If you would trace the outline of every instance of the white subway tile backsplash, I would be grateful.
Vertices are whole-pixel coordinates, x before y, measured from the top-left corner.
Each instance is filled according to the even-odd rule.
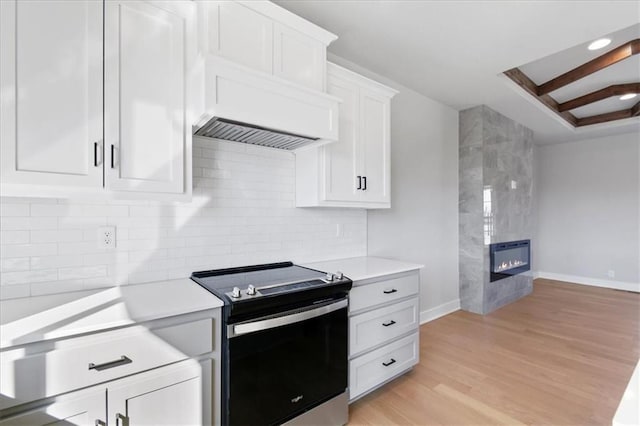
[[[26,297],[30,296],[30,284],[21,284],[19,285],[14,285],[0,286],[0,300]],[[54,292],[62,292],[58,290]]]
[[[40,204],[33,203],[35,204],[31,204],[31,216],[37,217],[42,216],[48,217],[53,216],[66,216],[69,209],[69,205],[62,205]]]
[[[20,258],[10,258],[0,259],[0,272],[2,273],[9,272],[26,271],[30,270],[30,257],[22,257]]]
[[[100,265],[96,266],[91,266],[68,268],[59,268],[59,280],[74,280],[86,278],[90,278],[103,277],[107,275],[107,265]]]
[[[71,230],[32,230],[30,238],[31,243],[58,242],[74,242],[83,241],[83,230]]]
[[[4,286],[5,285],[24,284],[38,282],[54,281],[58,279],[58,269],[45,269],[43,270],[37,270],[18,272],[8,272],[0,274],[0,285]]]
[[[57,268],[80,266],[84,265],[83,261],[82,256],[74,255],[59,255],[55,256],[36,256],[30,258],[30,268],[34,270],[42,269]]]
[[[90,200],[0,197],[0,266],[1,276],[0,298],[6,299],[187,277],[191,271],[287,260],[300,262],[366,255],[366,211],[359,209],[295,209],[295,156],[290,152],[234,143],[194,139],[193,200],[189,203],[162,203],[143,199],[131,200],[94,199]],[[104,225],[116,226],[116,248],[108,250],[98,247],[97,228]],[[343,224],[342,237],[335,237],[336,224]]]
[[[49,294],[66,292],[79,291],[85,288],[82,280],[69,280],[65,281],[62,280],[58,281],[53,281],[45,282],[33,283],[29,285],[30,289],[30,295],[33,296],[45,295]]]
[[[21,230],[27,230],[31,229],[30,222],[30,217],[17,217],[7,216],[9,217],[2,216],[0,219],[0,229],[4,231]],[[1,242],[4,244],[4,241]]]
[[[30,242],[30,232],[26,230],[17,230],[13,231],[7,230],[8,231],[2,230],[0,232],[0,241],[4,244],[22,244]]]
[[[30,205],[22,203],[14,203],[6,202],[3,200],[0,204],[0,216],[5,217],[22,217],[29,216],[30,212]]]
[[[22,244],[0,245],[0,258],[9,258],[33,256],[42,256],[57,255],[57,245],[54,243],[46,243],[42,244]]]

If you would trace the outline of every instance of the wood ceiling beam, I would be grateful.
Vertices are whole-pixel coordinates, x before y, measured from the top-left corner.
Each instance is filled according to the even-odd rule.
[[[538,100],[573,126],[577,126],[578,120],[574,115],[567,111],[561,112],[559,109],[558,104],[550,95],[538,95],[536,84],[525,74],[518,68],[514,68],[503,73],[527,92]]]
[[[558,110],[561,112],[567,111],[605,99],[614,96],[621,96],[628,93],[640,93],[640,82],[633,83],[612,85],[568,101],[558,104]]]
[[[578,118],[576,127],[578,127],[602,123],[624,119],[636,116],[638,115],[638,111],[640,108],[640,102],[631,108],[587,117]]]
[[[640,39],[635,39],[620,46],[602,55],[567,72],[544,83],[537,87],[537,95],[542,96],[596,72],[636,54],[640,53]]]

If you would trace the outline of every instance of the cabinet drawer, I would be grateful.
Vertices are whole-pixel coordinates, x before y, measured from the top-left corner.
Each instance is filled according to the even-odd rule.
[[[352,401],[360,396],[418,363],[419,359],[419,334],[415,333],[376,350],[356,358],[350,361],[349,373],[350,377],[349,387],[350,391],[350,401]]]
[[[141,325],[53,342],[46,342],[0,352],[0,366],[2,373],[0,380],[0,391],[5,397],[0,402],[0,409],[104,382],[179,361],[187,358],[213,351],[213,319],[207,318],[201,320],[151,329]]]
[[[415,298],[351,317],[349,320],[349,333],[350,338],[349,353],[350,357],[406,333],[419,327],[419,306],[418,297]]]
[[[419,277],[417,272],[410,275],[405,276],[388,280],[381,281],[366,285],[356,286],[350,291],[350,303],[349,307],[350,313],[357,312],[364,309],[388,302],[400,299],[418,293],[419,289]]]

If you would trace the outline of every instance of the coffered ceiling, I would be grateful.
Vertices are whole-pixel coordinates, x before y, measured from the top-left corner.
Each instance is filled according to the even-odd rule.
[[[505,74],[529,94],[574,127],[591,126],[595,124],[618,121],[640,116],[640,61],[638,55],[640,51],[640,23],[608,35],[600,40],[610,44],[597,48],[592,48],[587,44],[582,44],[528,64],[508,70]]]
[[[538,85],[580,65],[618,45],[618,34],[627,42],[640,37],[640,1],[517,1],[333,0],[274,0],[281,6],[338,35],[339,39],[328,48],[331,53],[393,80],[422,94],[459,110],[484,104],[531,128],[538,143],[555,143],[623,133],[640,133],[640,117],[586,126],[574,127],[504,75],[505,71],[518,68]],[[640,55],[636,55],[554,91],[551,95],[560,103],[614,84],[640,82]],[[615,96],[569,111],[577,117],[582,118],[632,106],[639,100],[621,101]],[[589,51],[585,48],[591,41],[607,35],[616,36],[611,46],[600,51]]]

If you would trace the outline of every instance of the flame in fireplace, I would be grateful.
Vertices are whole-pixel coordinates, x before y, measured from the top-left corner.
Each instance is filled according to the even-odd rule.
[[[499,272],[518,267],[526,264],[528,263],[520,260],[511,260],[507,262],[505,261],[495,266],[495,272]]]

